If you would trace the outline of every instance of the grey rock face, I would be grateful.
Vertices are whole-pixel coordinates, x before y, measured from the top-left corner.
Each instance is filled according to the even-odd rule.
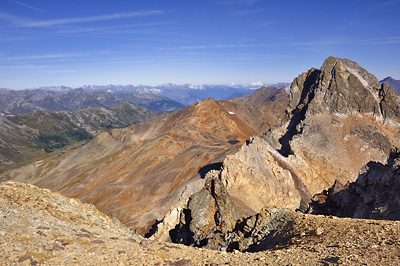
[[[291,153],[289,143],[295,135],[301,134],[304,130],[304,126],[311,116],[327,111],[338,116],[363,115],[370,115],[382,121],[389,121],[400,122],[400,112],[399,107],[400,99],[396,93],[386,84],[380,84],[375,76],[371,74],[354,62],[347,59],[333,57],[329,57],[324,63],[321,69],[312,69],[298,76],[292,83],[286,117],[287,129],[286,133],[280,138],[281,148],[281,153],[286,156]]]
[[[370,162],[362,168],[356,181],[351,183],[344,185],[336,181],[333,187],[314,196],[310,212],[316,214],[333,215],[341,217],[396,220],[400,220],[400,151],[394,148],[386,165],[375,162]]]
[[[251,252],[255,252],[265,250],[271,248],[275,245],[274,232],[282,226],[284,226],[294,219],[298,214],[287,209],[277,208],[263,208],[260,212],[255,215],[247,217],[238,222],[234,231],[229,234],[228,233],[229,251],[236,250]]]
[[[226,244],[223,240],[226,233],[233,230],[240,216],[227,191],[223,184],[218,177],[212,177],[207,180],[205,186],[199,191],[191,196],[189,200],[187,209],[183,210],[180,223],[175,229],[171,231],[170,235],[173,242],[182,243],[188,245],[192,245],[200,247],[206,247],[212,249],[219,249],[226,248]]]

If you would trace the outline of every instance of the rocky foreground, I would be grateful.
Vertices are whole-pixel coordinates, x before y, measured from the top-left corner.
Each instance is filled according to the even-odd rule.
[[[249,253],[215,251],[162,242],[151,241],[133,234],[124,226],[116,220],[108,217],[101,213],[92,205],[82,203],[78,200],[67,198],[46,189],[40,189],[32,185],[9,181],[0,184],[0,265],[7,265],[278,265],[400,265],[400,250],[399,221],[385,221],[367,220],[315,215],[293,214],[293,220],[278,229],[270,241],[275,247],[266,251]]]

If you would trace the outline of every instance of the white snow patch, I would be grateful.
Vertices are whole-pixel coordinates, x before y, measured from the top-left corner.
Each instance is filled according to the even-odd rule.
[[[229,111],[228,113],[232,115],[236,113]]]

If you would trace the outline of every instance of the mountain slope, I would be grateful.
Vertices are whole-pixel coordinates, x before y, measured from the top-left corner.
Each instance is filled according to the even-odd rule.
[[[41,111],[20,115],[0,116],[1,123],[0,136],[0,171],[36,160],[45,156],[45,152],[51,152],[79,142],[90,140],[101,131],[113,128],[121,128],[147,120],[161,114],[161,112],[147,109],[129,104],[126,104],[112,109],[96,108],[83,109],[76,112],[59,112]]]
[[[228,101],[217,102],[212,99],[208,99],[183,109],[125,129],[112,130],[100,133],[94,140],[69,156],[55,160],[44,160],[41,164],[32,165],[10,172],[6,177],[59,191],[65,195],[77,197],[86,202],[93,203],[102,211],[118,218],[130,227],[142,227],[153,223],[155,219],[160,219],[174,206],[185,204],[189,196],[203,185],[205,173],[212,169],[218,169],[224,157],[237,149],[237,142],[244,143],[250,136],[259,134],[267,130],[282,118],[285,103],[264,102],[262,108],[255,104],[241,104]],[[262,120],[269,121],[265,123],[258,123]]]

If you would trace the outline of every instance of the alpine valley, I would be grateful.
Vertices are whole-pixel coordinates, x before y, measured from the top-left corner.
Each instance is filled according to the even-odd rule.
[[[289,86],[261,87],[248,97],[246,91],[229,91],[231,96],[219,95],[199,101],[193,91],[181,89],[180,100],[167,89],[155,88],[139,93],[131,88],[85,89],[40,89],[34,98],[31,90],[18,92],[1,89],[1,162],[15,167],[3,172],[0,179],[0,233],[1,239],[0,264],[8,265],[19,264],[73,265],[84,260],[87,264],[161,265],[398,265],[400,261],[400,97],[391,87],[392,78],[381,81],[352,60],[329,56],[320,68],[313,68],[297,76]],[[24,156],[37,159],[22,166],[16,163]],[[38,160],[33,153],[39,149],[48,150]],[[65,98],[73,92],[86,97]],[[100,90],[102,95],[91,96]]]

